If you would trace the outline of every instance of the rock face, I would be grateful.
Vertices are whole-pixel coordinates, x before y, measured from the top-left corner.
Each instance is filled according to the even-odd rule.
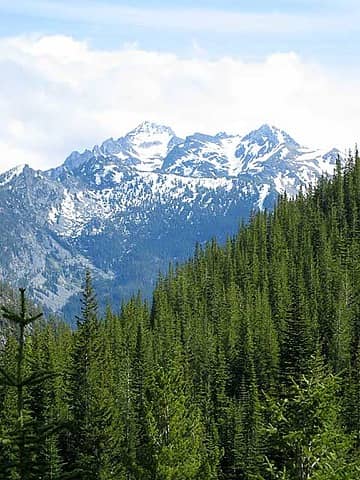
[[[170,261],[182,260],[192,253],[195,243],[205,241],[215,236],[221,241],[236,231],[241,220],[246,219],[254,209],[272,208],[278,194],[285,191],[293,196],[302,185],[314,183],[323,173],[332,175],[339,153],[336,149],[326,152],[302,147],[285,132],[266,124],[244,136],[221,133],[214,136],[196,133],[181,140],[170,128],[145,121],[124,137],[115,140],[111,138],[90,150],[72,153],[60,167],[46,171],[35,171],[25,164],[0,175],[0,278],[15,285],[28,285],[33,298],[55,312],[65,309],[68,313],[81,288],[85,268],[91,268],[101,302],[116,302],[139,289],[149,293],[159,271],[166,269]]]

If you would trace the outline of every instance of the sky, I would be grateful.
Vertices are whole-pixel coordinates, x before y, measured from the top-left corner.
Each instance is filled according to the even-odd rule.
[[[87,149],[109,137],[119,138],[144,120],[170,125],[181,137],[197,131],[214,134],[221,130],[242,135],[266,122],[282,128],[304,145],[325,148],[351,149],[359,140],[360,96],[360,2],[356,0],[251,0],[145,1],[84,0],[0,0],[0,172],[25,162],[34,168],[46,169],[61,164],[71,151]]]

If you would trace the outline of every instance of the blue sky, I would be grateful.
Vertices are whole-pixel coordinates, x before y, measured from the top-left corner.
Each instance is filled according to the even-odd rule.
[[[159,0],[145,1],[86,0],[18,0],[14,1],[0,0],[0,11],[1,15],[0,36],[18,35],[23,33],[64,34],[87,40],[93,47],[110,49],[129,42],[136,43],[142,48],[176,52],[181,55],[190,55],[195,41],[211,57],[225,55],[235,55],[247,59],[261,58],[273,52],[294,51],[306,58],[328,65],[350,65],[359,59],[358,47],[360,39],[359,19],[360,6],[357,0],[279,0],[275,2],[263,0],[244,1],[220,0],[175,1],[169,2]]]
[[[284,128],[301,143],[312,146],[348,148],[359,142],[358,121],[360,117],[360,0],[254,0],[250,1],[220,0],[175,1],[151,0],[130,1],[98,0],[0,0],[0,171],[20,163],[28,163],[37,168],[46,168],[61,163],[72,150],[89,147],[111,136],[118,137],[146,119],[170,125],[182,136],[197,130],[212,133],[225,130],[242,134],[266,122]]]

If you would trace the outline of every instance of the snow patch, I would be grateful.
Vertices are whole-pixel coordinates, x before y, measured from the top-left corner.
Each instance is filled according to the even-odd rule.
[[[24,169],[27,166],[24,164],[17,166],[6,172],[1,175],[0,176],[0,186],[3,186],[9,183],[16,177],[22,174]]]
[[[263,184],[259,191],[259,199],[257,203],[259,209],[262,210],[263,210],[264,207],[263,206],[265,200],[270,190],[270,185],[268,184]]]

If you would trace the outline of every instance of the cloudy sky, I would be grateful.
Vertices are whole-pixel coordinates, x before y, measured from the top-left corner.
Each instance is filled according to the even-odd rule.
[[[356,0],[261,0],[207,0],[185,1],[45,0],[0,0],[0,171],[25,162],[36,168],[48,168],[60,164],[73,149],[81,150],[110,137],[120,137],[145,119],[172,126],[180,136],[196,131],[244,133],[264,123],[274,124],[286,130],[300,142],[310,146],[350,148],[360,139],[360,2]]]

